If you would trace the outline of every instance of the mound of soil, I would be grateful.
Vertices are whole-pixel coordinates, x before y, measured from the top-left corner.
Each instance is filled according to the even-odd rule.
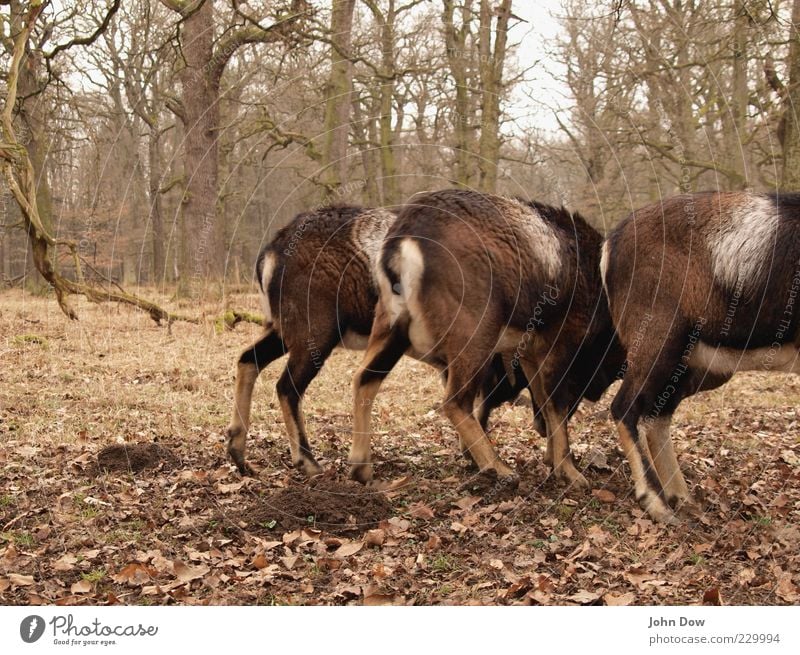
[[[147,468],[153,468],[163,463],[171,466],[176,458],[170,450],[156,443],[128,443],[124,444],[113,444],[102,449],[97,456],[98,469],[101,473],[106,471],[127,472],[139,472]]]
[[[355,482],[318,478],[301,484],[291,486],[262,497],[245,510],[244,518],[250,530],[266,529],[272,531],[283,532],[310,527],[337,534],[357,533],[373,528],[381,521],[392,515],[392,507],[383,493],[367,488]]]

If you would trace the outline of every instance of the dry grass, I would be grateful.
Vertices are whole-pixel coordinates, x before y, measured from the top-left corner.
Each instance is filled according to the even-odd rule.
[[[531,429],[527,405],[505,406],[494,415],[492,435],[503,457],[519,469],[522,481],[517,493],[475,488],[473,501],[469,473],[457,453],[455,433],[437,411],[442,391],[437,373],[422,364],[406,359],[387,380],[375,406],[377,476],[390,480],[409,475],[410,484],[388,494],[396,517],[381,527],[386,543],[349,555],[346,567],[331,564],[342,541],[314,532],[293,539],[269,532],[269,520],[254,525],[242,511],[276,489],[293,483],[274,385],[282,368],[278,362],[262,375],[255,394],[249,460],[262,470],[259,479],[242,485],[224,456],[222,432],[229,418],[236,357],[259,331],[250,324],[220,335],[212,323],[158,327],[146,316],[124,307],[77,302],[81,322],[67,322],[53,301],[10,291],[0,297],[2,365],[0,379],[0,601],[8,603],[144,603],[369,602],[372,597],[410,603],[603,603],[700,603],[707,591],[717,589],[727,603],[795,603],[800,565],[800,445],[799,380],[788,376],[743,373],[724,388],[685,401],[676,417],[674,436],[682,463],[703,510],[677,529],[664,529],[645,519],[631,497],[627,470],[606,414],[610,393],[597,405],[580,410],[572,425],[573,446],[579,457],[596,448],[608,457],[609,469],[586,472],[598,494],[569,496],[540,463],[544,445]],[[311,387],[304,405],[313,446],[321,463],[344,474],[350,427],[350,379],[361,355],[337,350]],[[154,441],[174,451],[177,463],[136,475],[97,473],[96,452],[112,443]],[[256,310],[254,294],[227,298],[228,306]],[[186,581],[177,562],[188,562],[203,574]],[[147,571],[131,582],[120,572],[134,563]],[[210,318],[220,313],[220,305],[201,307]]]

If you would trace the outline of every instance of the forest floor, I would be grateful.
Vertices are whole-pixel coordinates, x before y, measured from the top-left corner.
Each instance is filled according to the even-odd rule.
[[[217,335],[212,322],[157,327],[146,315],[124,307],[77,302],[81,322],[66,321],[53,301],[9,290],[0,297],[0,604],[703,604],[797,604],[800,598],[800,379],[784,375],[740,374],[729,385],[686,401],[677,414],[672,437],[699,508],[676,527],[653,524],[638,507],[607,408],[613,393],[577,412],[571,424],[572,447],[594,490],[569,494],[542,463],[544,442],[532,429],[528,400],[495,411],[490,434],[503,458],[518,469],[521,481],[516,491],[480,484],[458,453],[456,434],[437,409],[443,393],[436,372],[408,358],[391,374],[375,402],[375,474],[386,486],[382,492],[346,482],[350,423],[350,380],[361,354],[337,350],[310,388],[304,404],[312,446],[328,472],[308,483],[289,467],[288,449],[274,387],[283,365],[275,361],[257,383],[248,455],[260,476],[243,480],[226,458],[222,434],[230,416],[235,360],[259,332],[253,324]],[[254,294],[228,298],[229,306],[255,311],[259,306]]]

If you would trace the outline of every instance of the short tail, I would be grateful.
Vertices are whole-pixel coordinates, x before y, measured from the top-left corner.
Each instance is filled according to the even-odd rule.
[[[407,237],[396,240],[390,240],[384,247],[378,274],[381,299],[387,312],[391,326],[399,319],[413,313],[414,308],[419,306],[419,298],[424,270],[424,262],[422,252],[417,241]]]

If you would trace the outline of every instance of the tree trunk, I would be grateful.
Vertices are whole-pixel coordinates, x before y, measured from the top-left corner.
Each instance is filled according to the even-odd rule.
[[[783,164],[780,187],[784,191],[800,191],[800,116],[800,51],[800,0],[794,0],[790,30],[790,46],[788,67],[789,71],[789,87],[785,99],[783,139],[782,147],[783,155]]]
[[[493,11],[488,0],[481,0],[479,46],[480,62],[479,66],[482,90],[482,108],[478,166],[480,174],[479,189],[489,193],[496,193],[498,173],[497,169],[500,146],[499,128],[500,114],[500,102],[504,94],[503,76],[507,45],[507,36],[512,0],[503,0],[494,10],[497,14],[497,23],[492,48],[492,17]]]
[[[462,23],[460,29],[455,25],[455,0],[444,0],[444,13],[443,17],[447,57],[451,74],[455,83],[456,93],[454,111],[455,182],[463,186],[470,186],[472,177],[470,140],[471,132],[471,118],[467,69],[467,38],[471,16],[472,0],[466,0],[462,9]]]
[[[162,170],[161,154],[159,144],[159,128],[150,128],[148,135],[148,192],[150,208],[150,218],[152,225],[152,247],[153,281],[157,284],[163,283],[166,278],[166,268],[165,237],[162,210],[161,187]]]
[[[186,65],[181,72],[183,115],[186,132],[184,145],[185,159],[185,188],[181,211],[182,238],[179,294],[195,297],[207,289],[209,283],[221,279],[222,260],[216,216],[216,203],[218,180],[218,141],[217,130],[219,119],[219,79],[212,75],[214,25],[213,20],[213,1],[206,0],[202,6],[184,21],[181,41]]]
[[[355,0],[333,0],[330,35],[332,43],[331,50],[331,70],[326,92],[326,100],[324,126],[323,167],[324,165],[323,180],[326,185],[328,195],[337,195],[336,190],[343,184],[347,177],[347,148],[348,144],[352,86],[352,63],[350,57],[352,34],[352,24],[355,5]]]
[[[47,119],[48,114],[47,97],[42,91],[37,72],[41,66],[41,53],[26,46],[26,55],[20,67],[18,84],[19,94],[22,99],[19,112],[22,123],[19,139],[25,146],[35,174],[36,198],[40,221],[47,234],[53,234],[53,205],[47,170],[46,154],[48,150],[47,139],[48,130]],[[45,280],[38,274],[39,268],[32,266],[26,266],[25,287],[34,290],[40,290],[45,284]],[[12,15],[20,19],[26,14],[21,5],[17,8],[12,7]],[[30,263],[41,257],[40,253],[32,248],[31,253]],[[57,256],[54,252],[52,265],[56,266]],[[13,33],[18,33],[16,28]]]

